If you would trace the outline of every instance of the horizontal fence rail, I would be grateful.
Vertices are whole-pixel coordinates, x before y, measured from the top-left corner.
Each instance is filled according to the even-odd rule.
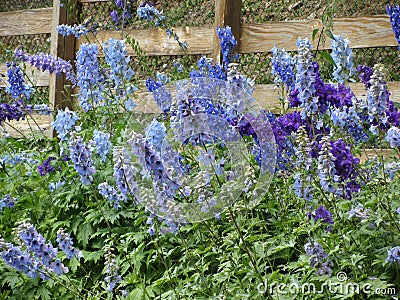
[[[8,36],[28,34],[37,34],[50,33],[51,31],[52,20],[53,12],[53,8],[44,8],[27,10],[8,12],[4,12],[0,13],[0,36]]]
[[[185,53],[173,38],[169,39],[166,35],[165,29],[154,28],[152,29],[146,29],[126,30],[122,31],[125,36],[129,36],[135,39],[139,44],[141,48],[147,55],[154,56],[160,56],[164,55],[168,56],[173,55],[184,55]],[[175,28],[175,31],[178,35],[181,41],[186,41],[189,45],[188,54],[212,54],[213,48],[213,28],[209,26],[188,27],[179,27]],[[106,42],[109,38],[119,39],[123,38],[120,31],[109,30],[96,32],[96,41],[101,43]],[[75,51],[77,51],[82,43],[87,43],[86,39],[80,39],[76,41]],[[135,53],[129,45],[127,45],[127,51],[129,55],[133,56],[137,55]],[[88,34],[88,38],[93,41],[95,40],[93,34]]]
[[[308,37],[311,39],[313,30],[317,28],[322,28],[322,22],[318,20],[310,21],[296,21],[274,22],[255,24],[243,24],[241,34],[240,46],[239,53],[269,52],[274,45],[279,48],[283,48],[288,51],[297,51],[296,42],[299,37]],[[383,15],[368,17],[344,18],[334,19],[333,33],[340,35],[349,39],[351,43],[351,48],[388,47],[398,45],[394,36],[388,16]],[[319,49],[330,49],[330,42],[324,45],[320,45]],[[319,35],[317,35],[313,44],[313,48],[316,49]]]
[[[308,37],[311,39],[312,31],[317,28],[322,28],[322,23],[318,20],[311,21],[291,21],[248,24],[244,23],[241,27],[239,53],[261,53],[270,52],[273,47],[283,48],[288,51],[297,51],[296,42],[299,37]],[[389,17],[380,15],[382,16],[350,18],[342,18],[334,20],[334,28],[333,33],[341,35],[349,39],[353,48],[386,47],[390,47],[398,45],[391,28]],[[125,30],[124,35],[132,36],[139,44],[142,49],[146,54],[154,56],[171,55],[183,55],[184,53],[174,39],[169,39],[166,35],[164,29],[156,28],[148,29]],[[186,41],[189,45],[188,54],[211,54],[213,51],[213,42],[214,28],[210,26],[175,27],[176,32],[182,41]],[[96,35],[97,40],[101,43],[105,42],[110,38],[121,38],[121,32],[110,30],[108,31],[99,31]],[[330,43],[319,44],[319,49],[330,49]],[[80,44],[86,42],[83,38],[77,41],[75,51],[79,49]],[[127,50],[129,55],[134,56],[137,54],[128,45]],[[316,49],[319,35],[317,34],[312,46]],[[93,36],[88,36],[94,40]]]

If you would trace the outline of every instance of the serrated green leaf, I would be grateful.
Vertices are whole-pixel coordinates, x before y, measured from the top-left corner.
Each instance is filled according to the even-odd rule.
[[[104,252],[102,251],[86,252],[84,250],[83,254],[83,258],[84,256],[85,261],[92,261],[96,262],[103,256]]]
[[[84,247],[86,247],[90,238],[94,231],[92,225],[89,223],[84,223],[79,227],[78,232],[77,238],[79,242],[81,242]]]
[[[8,272],[3,275],[5,277],[2,282],[2,285],[5,285],[7,283],[9,284],[11,288],[14,288],[20,279],[19,274],[17,273],[12,272]]]
[[[46,299],[51,299],[51,294],[49,290],[47,289],[42,285],[40,286],[39,287],[36,292],[36,296],[40,297],[39,298],[39,299],[48,300]]]

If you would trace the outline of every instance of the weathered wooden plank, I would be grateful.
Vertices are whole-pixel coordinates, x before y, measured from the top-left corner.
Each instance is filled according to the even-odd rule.
[[[217,27],[223,27],[230,26],[233,34],[238,42],[236,46],[235,51],[239,49],[240,38],[241,28],[241,19],[240,21],[242,0],[215,0],[215,12],[213,40],[213,58],[214,62],[222,63],[221,48],[220,41],[216,33]]]
[[[358,152],[356,156],[356,157],[360,158],[360,162],[364,162],[369,159],[380,158],[384,158],[382,159],[387,160],[391,158],[395,158],[399,159],[399,155],[391,149],[361,149],[359,154]]]
[[[51,131],[50,124],[52,119],[50,115],[43,115],[36,113],[32,113],[31,117],[30,115],[26,116],[25,120],[5,122],[2,127],[3,134],[8,134],[13,137],[31,137],[34,135],[40,137],[47,136],[51,135],[48,133]]]
[[[313,29],[323,26],[319,20],[307,21],[271,22],[256,24],[242,24],[240,38],[240,42],[239,53],[269,52],[274,45],[280,48],[284,48],[289,51],[293,51],[297,50],[296,43],[298,37],[311,37]],[[347,18],[336,19],[334,25],[334,34],[340,34],[350,39],[352,48],[380,47],[389,46],[398,46],[393,34],[388,16],[373,16],[371,17]],[[135,30],[124,31],[124,34],[130,35],[138,41],[143,51],[150,55],[182,55],[184,53],[176,41],[167,37],[164,30],[159,28]],[[187,41],[189,45],[188,54],[213,54],[213,43],[214,29],[210,26],[194,26],[192,27],[180,27],[175,29],[181,40]],[[117,31],[99,31],[96,36],[101,43],[111,38],[121,39],[121,32]],[[320,50],[330,48],[330,42],[320,46]],[[76,43],[77,49],[81,43],[87,42],[83,38]],[[135,55],[131,48],[128,47],[129,55]],[[90,40],[95,41],[94,37],[89,35]],[[318,42],[314,41],[314,49]]]
[[[48,72],[43,72],[39,70],[34,67],[27,65],[26,67],[25,76],[26,84],[30,83],[34,86],[42,87],[46,87],[49,86],[50,77],[49,76]],[[7,68],[5,63],[0,63],[0,74],[6,75],[4,76],[6,77],[1,77],[0,80],[0,87],[4,87],[7,86]]]
[[[242,24],[241,40],[239,53],[269,52],[275,45],[279,48],[283,48],[288,51],[297,51],[296,42],[298,38],[311,37],[313,29],[322,28],[322,23],[318,20],[310,21],[297,21],[271,22],[255,24]],[[334,28],[333,33],[349,38],[352,48],[361,48],[391,46],[396,46],[398,45],[394,36],[388,16],[384,15],[377,15],[379,16],[334,19]],[[320,49],[330,48],[330,42],[323,45],[320,44]],[[317,45],[318,35],[313,45],[315,49]]]
[[[51,32],[52,14],[52,7],[48,8],[44,8],[7,12],[0,12],[0,36],[7,36],[29,34],[38,34],[49,33]]]
[[[124,30],[124,36],[130,36],[137,40],[142,50],[147,54],[151,56],[166,55],[183,55],[184,52],[173,38],[169,39],[164,29],[156,28],[151,29],[137,30]],[[181,41],[186,41],[189,45],[188,54],[211,54],[213,47],[213,30],[211,26],[204,26],[190,27],[186,26],[186,27],[175,28],[175,31],[178,35]],[[123,39],[120,31],[101,31],[97,33],[95,38],[92,34],[88,35],[89,40],[93,42],[97,41],[101,43],[105,42],[110,38],[119,39]],[[81,43],[87,43],[86,39],[77,40],[75,51],[77,51]],[[128,54],[134,56],[135,54],[131,47],[128,44],[127,48]]]

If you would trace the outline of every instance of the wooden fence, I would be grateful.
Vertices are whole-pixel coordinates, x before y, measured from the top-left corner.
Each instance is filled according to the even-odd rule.
[[[208,26],[176,27],[176,32],[182,41],[187,41],[189,45],[188,54],[204,54],[212,57],[216,60],[220,60],[220,48],[218,38],[215,33],[217,26],[231,26],[234,34],[238,40],[237,52],[242,53],[264,53],[269,52],[273,46],[290,51],[297,50],[296,43],[298,37],[311,37],[313,29],[322,27],[320,20],[301,21],[270,22],[253,24],[241,23],[240,19],[242,0],[215,0],[215,20],[213,25]],[[47,33],[51,33],[51,45],[50,53],[67,60],[74,60],[75,54],[80,45],[81,41],[72,37],[65,38],[58,34],[56,29],[57,25],[70,23],[67,17],[66,9],[60,5],[60,0],[54,0],[53,7],[38,9],[0,13],[0,36]],[[350,39],[352,48],[386,47],[397,46],[391,27],[388,15],[378,15],[353,18],[340,18],[334,20],[334,32]],[[167,37],[163,28],[127,30],[123,33],[135,37],[144,52],[151,56],[174,55],[180,55],[184,54],[182,50],[174,40]],[[65,78],[39,72],[29,75],[36,86],[49,87],[50,101],[54,108],[63,108],[69,104],[63,101],[63,87],[65,83]],[[259,84],[255,86],[254,98],[265,108],[273,108],[279,106],[279,102],[277,92],[272,84]],[[96,38],[100,43],[112,38],[121,38],[120,32],[110,30],[97,32]],[[400,102],[400,82],[388,82],[393,101]],[[360,83],[351,83],[351,87],[357,96],[365,94],[364,85]],[[98,2],[111,0],[76,0],[68,2],[75,4]],[[13,122],[13,126],[25,130],[27,125],[22,122]],[[48,127],[51,118],[39,121],[43,127]],[[0,73],[5,73],[5,65],[0,64]],[[136,54],[128,47],[129,56]],[[150,99],[144,91],[140,94]],[[16,133],[12,129],[8,128],[11,132]]]

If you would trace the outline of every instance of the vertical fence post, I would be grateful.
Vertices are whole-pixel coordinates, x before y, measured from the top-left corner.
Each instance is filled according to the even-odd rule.
[[[62,5],[60,0],[53,0],[53,10],[51,36],[50,53],[53,57],[58,57],[73,63],[75,56],[75,36],[64,37],[57,32],[57,26],[61,24],[72,24],[72,22],[69,18],[67,12],[67,8]],[[70,85],[70,82],[66,80],[65,75],[63,74],[57,77],[53,74],[50,75],[49,92],[49,101],[55,111],[58,109],[64,109],[67,107],[71,108],[72,104],[70,100],[71,88],[72,87],[64,88],[65,85]],[[76,9],[77,7],[77,0],[69,0],[67,4]],[[54,136],[54,132],[49,134]]]
[[[241,27],[241,12],[242,0],[215,0],[215,12],[214,29],[213,52],[213,56],[214,62],[218,62],[221,63],[221,49],[218,37],[216,33],[218,26],[222,27],[229,26],[232,28],[232,32],[236,39],[238,43],[236,47],[236,52],[239,48],[240,37]]]

